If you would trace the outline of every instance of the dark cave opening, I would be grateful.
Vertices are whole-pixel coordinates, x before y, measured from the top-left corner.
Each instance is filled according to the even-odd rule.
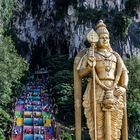
[[[51,57],[52,55],[52,58],[55,54],[55,56],[58,55],[58,56],[61,55],[69,55],[69,51],[67,42],[66,40],[62,42],[60,43],[62,44],[56,45],[56,43],[54,42],[55,41],[51,39],[51,38],[47,40],[49,41],[47,42],[49,42],[47,47],[35,46],[34,47],[33,51],[32,49],[32,54],[30,58],[30,71],[33,72],[37,70],[38,69],[47,67],[46,66],[47,61],[46,63],[46,61],[47,57]]]
[[[33,49],[30,61],[30,71],[33,72],[31,71],[36,71],[36,70],[41,68],[42,66],[43,60],[42,60],[45,53],[47,54],[47,50],[41,47],[37,47],[37,46]]]

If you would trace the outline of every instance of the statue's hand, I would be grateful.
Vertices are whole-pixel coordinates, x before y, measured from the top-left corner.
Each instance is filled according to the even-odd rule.
[[[96,58],[92,56],[91,55],[88,59],[88,63],[89,67],[93,68],[92,67],[94,66],[95,68],[96,62]]]
[[[116,97],[117,97],[124,94],[126,91],[127,90],[123,87],[120,86],[116,88],[114,94]]]

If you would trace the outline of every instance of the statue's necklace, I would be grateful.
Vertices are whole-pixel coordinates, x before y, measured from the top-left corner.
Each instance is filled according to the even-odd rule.
[[[112,55],[112,53],[105,52],[101,53],[103,52],[96,52],[101,55],[103,59],[102,58],[103,62],[104,66],[105,66],[105,70],[106,72],[110,72],[110,71],[112,67],[112,63],[113,61],[111,57]],[[106,74],[109,75],[109,73]]]
[[[103,58],[103,63],[105,67],[105,71],[110,72],[110,71],[112,67],[112,59],[111,58],[109,59],[110,58],[105,58],[104,60]]]

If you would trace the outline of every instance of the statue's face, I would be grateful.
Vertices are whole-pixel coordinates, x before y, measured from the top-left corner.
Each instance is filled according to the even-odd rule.
[[[104,49],[108,48],[108,47],[110,43],[109,40],[110,42],[109,35],[107,34],[101,34],[99,37],[98,46],[99,48],[103,48]]]

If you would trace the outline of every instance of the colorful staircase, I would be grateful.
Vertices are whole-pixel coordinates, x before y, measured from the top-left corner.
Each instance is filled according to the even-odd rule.
[[[55,131],[56,127],[55,117],[54,115],[53,104],[52,100],[50,96],[47,92],[46,83],[42,80],[36,80],[35,82],[31,82],[27,83],[25,91],[23,92],[21,96],[16,102],[14,122],[12,132],[12,140],[57,140]]]

